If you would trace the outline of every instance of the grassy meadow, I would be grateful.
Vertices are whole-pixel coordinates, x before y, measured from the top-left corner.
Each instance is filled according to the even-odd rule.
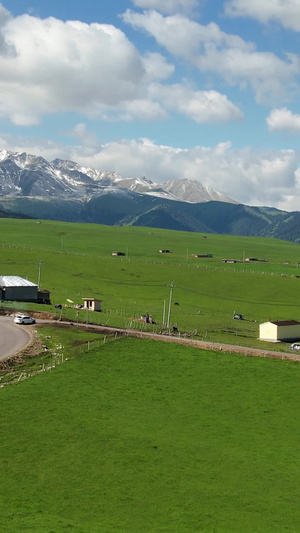
[[[93,321],[111,326],[144,328],[146,326],[135,320],[148,312],[158,324],[151,328],[160,331],[165,330],[170,294],[170,280],[175,282],[172,298],[170,326],[176,325],[180,333],[195,336],[202,339],[257,346],[258,323],[270,319],[300,319],[297,296],[300,284],[298,264],[300,260],[300,244],[273,239],[190,233],[135,227],[117,227],[44,221],[0,219],[1,273],[20,275],[36,282],[38,277],[37,261],[42,260],[41,285],[51,291],[52,302],[67,305],[67,299],[80,304],[83,297],[93,297],[102,299],[103,313],[96,314],[79,311],[78,320],[88,322]],[[67,307],[63,309],[62,318],[76,319],[76,311]],[[255,257],[268,262],[243,263],[245,257]],[[246,320],[238,322],[232,319],[234,312],[242,313]],[[114,250],[126,252],[126,257],[114,257],[110,254]],[[223,258],[233,258],[239,261],[235,264],[222,264]],[[192,254],[213,254],[213,258],[193,258]],[[32,309],[33,305],[15,304],[15,308]],[[170,254],[160,254],[158,249],[170,249]]]
[[[41,533],[72,531],[76,533],[205,532],[295,532],[300,530],[299,490],[300,376],[300,366],[292,362],[221,354],[153,341],[126,338],[116,340],[16,385],[1,389],[0,444],[1,448],[0,475],[0,530],[6,533],[25,531]]]
[[[43,347],[39,355],[11,361],[0,375],[1,416],[0,421],[0,532],[61,533],[67,531],[78,533],[211,533],[300,531],[299,491],[300,365],[293,362],[212,352],[145,339],[107,337],[78,327],[37,326]],[[163,307],[168,305],[170,280],[175,282],[171,311],[171,324],[176,324],[181,334],[228,343],[286,350],[288,345],[271,345],[257,341],[258,322],[271,318],[300,319],[297,302],[299,245],[279,240],[195,234],[154,229],[71,224],[56,222],[0,219],[0,275],[21,275],[37,283],[38,261],[42,260],[41,285],[51,291],[52,302],[66,304],[68,298],[79,304],[82,297],[102,298],[103,313],[79,312],[78,320],[125,327],[147,327],[136,319],[148,311],[158,323],[148,328],[164,332]],[[12,309],[46,310],[76,321],[76,310],[67,306],[57,311],[53,307],[13,302]],[[247,256],[265,259],[266,263],[245,264],[242,260]],[[212,253],[212,259],[194,259],[192,253]],[[232,320],[233,311],[245,314],[245,321]],[[240,263],[223,265],[222,258],[241,259]],[[112,250],[125,251],[127,257],[111,257]],[[160,248],[170,249],[172,253],[164,255],[157,253]]]

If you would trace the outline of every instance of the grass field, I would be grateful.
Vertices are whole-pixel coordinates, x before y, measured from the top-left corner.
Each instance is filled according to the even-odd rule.
[[[32,354],[30,348],[17,357],[13,357],[7,360],[0,362],[0,388],[9,385],[19,383],[37,374],[50,370],[63,363],[92,349],[100,348],[107,340],[114,337],[114,335],[105,335],[100,332],[90,332],[74,326],[65,326],[56,323],[55,327],[44,325],[37,332],[41,342],[40,353],[36,353]]]
[[[300,286],[298,263],[300,259],[300,244],[270,239],[211,235],[132,227],[116,227],[43,221],[39,224],[32,220],[18,220],[0,219],[1,273],[20,275],[37,282],[38,272],[37,261],[42,260],[41,285],[50,290],[53,303],[67,304],[67,299],[81,304],[83,297],[93,297],[102,299],[103,313],[98,314],[79,311],[78,320],[86,322],[93,321],[107,325],[142,328],[146,326],[134,320],[149,312],[157,323],[152,329],[160,331],[165,330],[170,290],[170,280],[175,282],[172,301],[170,325],[176,325],[181,334],[192,335],[202,339],[254,346],[258,346],[258,323],[271,319],[300,319],[297,296]],[[65,307],[61,318],[76,319],[76,310]],[[192,253],[212,253],[214,258],[198,259],[192,257]],[[246,264],[242,259],[248,256],[268,261]],[[234,311],[243,314],[246,320],[238,323],[232,319]],[[19,303],[12,305],[17,309],[31,310],[34,305]],[[234,258],[241,261],[235,264],[222,264],[222,258]],[[126,253],[126,257],[111,257],[112,250],[120,250]],[[161,254],[157,251],[163,247],[171,250],[171,254]]]
[[[72,531],[76,533],[241,532],[300,531],[299,488],[300,446],[299,391],[300,365],[290,362],[220,354],[152,341],[127,338],[116,340],[14,386],[1,389],[0,445],[1,449],[0,474],[0,530],[6,533],[26,531],[41,533]]]
[[[110,340],[75,327],[66,329],[48,326],[39,329],[44,348],[39,356],[25,358],[22,363],[12,361],[0,375],[0,385],[14,384],[0,388],[1,409],[0,426],[0,531],[6,533],[30,532],[43,533],[71,531],[75,533],[165,533],[300,531],[299,490],[298,486],[299,450],[300,366],[293,362],[221,354],[153,341],[127,338]],[[267,239],[195,234],[143,228],[122,228],[54,222],[0,219],[1,275],[19,275],[37,282],[38,260],[42,260],[41,285],[50,290],[53,303],[82,302],[82,297],[102,298],[103,313],[79,312],[79,321],[163,331],[163,307],[168,308],[170,280],[175,280],[171,310],[171,324],[177,324],[180,334],[227,343],[286,350],[287,344],[273,345],[257,341],[258,323],[269,318],[300,319],[298,305],[300,244]],[[54,307],[20,303],[10,304],[13,309],[55,311]],[[146,326],[135,320],[148,311],[158,324]],[[76,310],[65,306],[61,317],[76,320]],[[266,263],[245,264],[242,260],[248,256],[266,259]],[[192,253],[212,253],[213,259],[194,259]],[[246,321],[232,320],[233,311],[245,314]],[[235,265],[223,265],[222,258],[240,259]],[[111,257],[112,250],[125,251],[126,257]],[[159,248],[169,248],[172,253],[163,255],[158,253]]]

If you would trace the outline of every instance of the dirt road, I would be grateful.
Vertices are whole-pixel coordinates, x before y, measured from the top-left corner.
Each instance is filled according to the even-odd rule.
[[[137,338],[151,338],[157,341],[178,343],[183,345],[192,346],[200,349],[231,353],[241,354],[247,356],[274,358],[291,360],[300,362],[300,353],[282,352],[267,350],[247,347],[211,342],[197,340],[160,334],[151,333],[128,329],[122,329],[104,326],[100,326],[89,324],[79,324],[75,326],[100,332],[105,334],[114,334],[117,336],[133,336]],[[57,322],[55,324],[70,325],[70,322]],[[49,321],[37,321],[40,322],[51,322]]]

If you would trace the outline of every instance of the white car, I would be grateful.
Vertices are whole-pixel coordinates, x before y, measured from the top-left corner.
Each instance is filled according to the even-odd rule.
[[[300,342],[295,342],[297,343],[293,343],[291,346],[291,349],[294,350],[300,351]]]
[[[35,324],[35,322],[36,322],[34,318],[30,316],[21,314],[19,314],[15,316],[14,321],[17,324]]]

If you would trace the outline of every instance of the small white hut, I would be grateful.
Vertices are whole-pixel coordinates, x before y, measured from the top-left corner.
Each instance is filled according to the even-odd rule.
[[[96,311],[100,312],[101,310],[101,300],[93,298],[82,298],[83,300],[83,309],[86,309],[92,311]]]

